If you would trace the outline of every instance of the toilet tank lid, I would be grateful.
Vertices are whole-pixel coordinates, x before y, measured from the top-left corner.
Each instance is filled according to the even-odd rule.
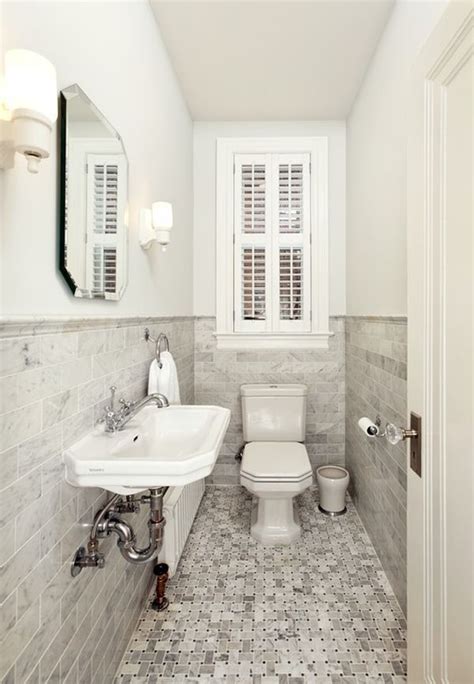
[[[245,397],[253,396],[254,397],[279,396],[306,396],[308,391],[307,386],[303,384],[246,384],[241,386],[241,395]]]

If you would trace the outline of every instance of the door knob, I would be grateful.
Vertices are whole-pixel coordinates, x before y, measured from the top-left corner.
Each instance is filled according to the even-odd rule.
[[[386,426],[385,435],[390,444],[395,445],[401,441],[408,439],[414,438],[418,438],[418,431],[415,429],[410,428],[410,429],[395,426],[393,423],[388,423]]]

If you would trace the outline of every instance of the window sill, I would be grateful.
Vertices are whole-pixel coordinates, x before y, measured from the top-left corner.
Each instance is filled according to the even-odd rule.
[[[214,333],[218,350],[243,350],[258,349],[279,350],[283,349],[287,350],[300,349],[328,349],[329,343],[329,339],[335,333],[329,332],[291,334],[291,333],[262,334],[254,333]]]

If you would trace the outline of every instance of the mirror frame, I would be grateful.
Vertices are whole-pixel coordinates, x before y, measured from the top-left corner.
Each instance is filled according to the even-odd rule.
[[[94,293],[79,287],[67,267],[66,252],[66,208],[67,204],[66,189],[67,155],[68,149],[67,106],[68,99],[64,94],[76,91],[107,125],[121,144],[123,149],[123,153],[127,161],[127,214],[128,212],[129,163],[122,137],[77,83],[75,83],[61,90],[59,96],[59,213],[58,230],[59,270],[72,293],[75,297],[85,299],[98,299],[113,302],[119,301],[122,297],[128,283],[128,249],[129,245],[128,224],[125,222],[125,240],[124,275],[123,284],[113,297],[104,293]]]

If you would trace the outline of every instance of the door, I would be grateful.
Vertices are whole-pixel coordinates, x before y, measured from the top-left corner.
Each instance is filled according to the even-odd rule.
[[[425,682],[459,684],[474,683],[473,576],[474,513],[473,502],[473,202],[473,12],[471,3],[451,2],[421,54],[414,69],[408,164],[408,406],[422,417],[422,477],[409,468],[408,485],[408,681],[412,684]]]

